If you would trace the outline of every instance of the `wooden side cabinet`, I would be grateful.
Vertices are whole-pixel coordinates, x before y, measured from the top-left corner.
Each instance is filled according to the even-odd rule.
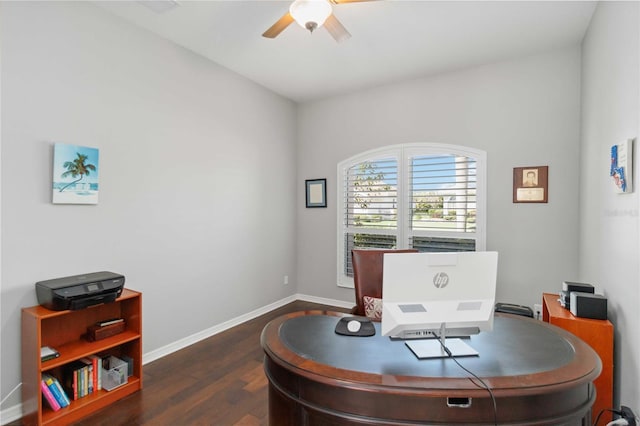
[[[542,313],[544,321],[564,329],[580,338],[594,349],[601,359],[602,365],[602,371],[600,375],[594,382],[597,394],[595,403],[592,408],[592,419],[596,418],[600,411],[613,408],[613,356],[614,344],[613,340],[614,330],[613,324],[609,321],[583,318],[574,316],[571,312],[560,305],[557,294],[544,293]],[[605,411],[600,418],[601,424],[605,424],[613,419],[611,413]]]
[[[23,423],[29,425],[58,425],[68,424],[101,409],[118,400],[141,389],[142,385],[142,308],[141,293],[125,288],[121,295],[115,302],[94,306],[79,310],[53,311],[40,306],[36,306],[22,309],[22,385]],[[62,380],[66,365],[92,355],[106,356],[110,355],[130,357],[133,361],[133,371],[126,383],[110,391],[100,390],[76,400],[72,400],[70,405],[57,411],[53,411],[42,398],[40,383],[44,373]],[[84,337],[88,326],[113,318],[123,318],[125,322],[125,331],[99,341],[89,342]],[[49,346],[57,350],[61,356],[41,363],[40,348],[44,346]]]

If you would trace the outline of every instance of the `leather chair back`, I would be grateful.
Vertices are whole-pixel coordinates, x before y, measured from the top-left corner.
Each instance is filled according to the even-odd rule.
[[[378,298],[382,298],[383,260],[384,253],[415,253],[419,251],[415,249],[354,249],[351,254],[352,258],[354,285],[355,289],[356,305],[351,312],[356,315],[365,316],[365,311],[363,297],[368,296]]]

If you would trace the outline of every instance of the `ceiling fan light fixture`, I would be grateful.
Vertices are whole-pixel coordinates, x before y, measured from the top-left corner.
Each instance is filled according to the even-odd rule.
[[[290,5],[289,12],[291,15],[300,26],[307,29],[312,32],[317,28],[323,25],[325,21],[332,13],[332,8],[330,4],[327,0],[296,0]]]

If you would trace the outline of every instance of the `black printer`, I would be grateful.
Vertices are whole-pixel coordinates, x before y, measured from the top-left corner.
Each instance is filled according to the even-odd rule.
[[[97,272],[42,281],[35,283],[38,303],[51,310],[76,310],[99,304],[113,302],[120,296],[124,287],[125,277],[116,273],[105,271]]]

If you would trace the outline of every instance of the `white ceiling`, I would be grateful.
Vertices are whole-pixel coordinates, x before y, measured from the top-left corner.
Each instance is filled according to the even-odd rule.
[[[410,78],[433,74],[574,45],[582,40],[597,3],[589,1],[375,1],[334,5],[334,14],[353,36],[338,45],[323,27],[312,34],[293,23],[275,39],[264,38],[260,35],[287,11],[290,2],[256,0],[202,1],[180,0],[176,2],[156,0],[151,6],[177,6],[163,12],[154,11],[146,1],[120,1],[96,2],[103,8],[238,73],[294,101],[303,102]]]

